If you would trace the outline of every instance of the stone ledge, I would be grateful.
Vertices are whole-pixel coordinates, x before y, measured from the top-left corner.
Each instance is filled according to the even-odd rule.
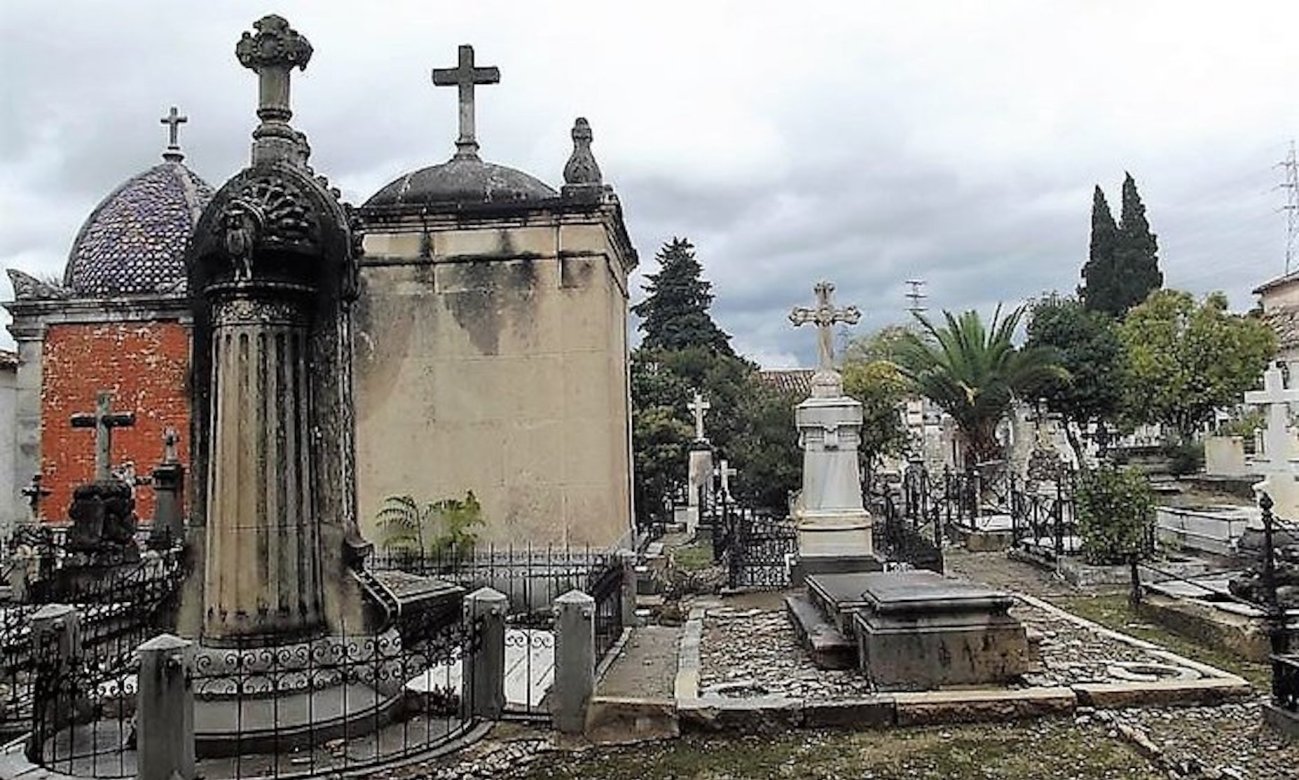
[[[858,699],[805,702],[803,725],[808,728],[890,727],[896,724],[896,715],[895,702],[893,696],[876,696]]]
[[[1278,732],[1292,740],[1299,741],[1299,715],[1283,709],[1272,702],[1265,702],[1263,706],[1263,713],[1265,722]]]
[[[674,683],[674,697],[677,702],[699,699],[699,681],[701,661],[700,656],[700,649],[702,641],[702,624],[705,613],[705,608],[696,606],[692,608],[687,621],[684,626],[678,652],[678,670]]]
[[[804,709],[802,700],[779,697],[758,697],[742,699],[709,698],[678,701],[678,715],[681,730],[751,734],[766,734],[779,733],[802,727],[804,723]]]
[[[964,722],[986,722],[1071,714],[1079,701],[1070,688],[1059,687],[1012,690],[980,689],[897,693],[893,695],[896,708],[896,718],[898,726],[927,725]]]
[[[1080,704],[1101,708],[1120,708],[1154,706],[1197,706],[1216,705],[1232,699],[1247,698],[1253,694],[1251,686],[1241,678],[1231,677],[1192,680],[1175,680],[1133,684],[1115,683],[1082,683],[1072,686]]]
[[[675,738],[681,735],[676,704],[673,700],[656,698],[594,696],[587,707],[585,734],[593,744],[631,744],[640,742]]]

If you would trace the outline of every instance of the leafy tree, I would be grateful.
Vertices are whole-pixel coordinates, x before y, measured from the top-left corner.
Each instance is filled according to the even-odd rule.
[[[1153,494],[1145,476],[1134,469],[1120,469],[1106,464],[1082,473],[1075,496],[1084,560],[1093,565],[1109,565],[1122,563],[1147,551],[1149,534],[1155,519]]]
[[[1032,306],[1027,327],[1026,347],[1046,347],[1055,350],[1061,366],[1068,372],[1068,379],[1053,377],[1031,390],[1033,397],[1045,399],[1049,410],[1060,415],[1065,423],[1065,433],[1079,463],[1083,463],[1083,453],[1078,434],[1091,424],[1116,419],[1121,409],[1124,348],[1112,321],[1104,314],[1087,310],[1079,301],[1052,294]]]
[[[900,409],[910,395],[910,385],[892,359],[907,331],[902,327],[892,326],[878,331],[865,339],[854,340],[845,351],[845,358],[842,371],[845,392],[863,404],[863,424],[861,432],[861,450],[868,466],[886,455],[901,454],[908,444],[909,437]]]
[[[1153,291],[1162,288],[1163,276],[1158,266],[1158,249],[1156,237],[1151,231],[1146,215],[1146,210],[1131,174],[1126,172],[1122,190],[1122,199],[1118,250],[1115,256],[1115,265],[1119,273],[1121,302],[1124,312],[1145,300]]]
[[[687,239],[675,238],[663,246],[656,257],[660,264],[659,273],[648,275],[647,297],[630,310],[641,318],[640,329],[644,335],[642,346],[650,349],[674,350],[692,347],[705,347],[725,355],[733,355],[728,336],[712,320],[709,311],[712,302],[711,283],[701,278],[702,269],[695,257],[693,245]]]
[[[1270,327],[1255,317],[1231,314],[1223,293],[1212,293],[1198,304],[1190,293],[1163,289],[1132,309],[1117,330],[1125,347],[1124,398],[1125,414],[1135,423],[1163,423],[1179,433],[1183,441],[1191,438],[1199,427],[1212,420],[1215,409],[1237,404],[1242,393],[1254,387],[1276,350],[1276,336]]]
[[[638,524],[646,525],[663,511],[665,501],[675,486],[686,482],[687,453],[694,429],[681,417],[690,390],[685,381],[662,366],[652,351],[637,349],[631,354],[630,381],[632,401],[632,419],[634,498]]]
[[[898,346],[896,361],[903,376],[910,380],[918,393],[930,399],[953,417],[975,463],[998,459],[1001,453],[995,434],[996,425],[1008,411],[1016,394],[1039,384],[1048,378],[1066,376],[1053,350],[1045,347],[1016,348],[1011,341],[1024,311],[1020,307],[1003,319],[999,307],[987,327],[975,310],[967,311],[958,316],[944,310],[946,327],[937,326],[921,315],[915,315],[922,328],[922,333],[908,333]]]
[[[735,494],[748,506],[779,514],[787,511],[789,494],[800,487],[802,456],[795,427],[794,406],[803,399],[795,394],[777,389],[761,379],[760,374],[755,370],[749,376],[745,394],[741,399],[737,413],[744,422],[742,430],[735,436],[725,454],[738,471]]]
[[[1083,283],[1078,290],[1078,295],[1087,309],[1117,316],[1125,309],[1120,303],[1120,280],[1116,259],[1119,243],[1119,231],[1101,187],[1096,186],[1094,190],[1089,258],[1082,268]]]

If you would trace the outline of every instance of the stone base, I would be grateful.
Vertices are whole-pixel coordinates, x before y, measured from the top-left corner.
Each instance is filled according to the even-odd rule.
[[[796,559],[791,570],[791,581],[794,586],[802,585],[808,578],[822,574],[838,574],[860,572],[874,572],[883,571],[885,560],[873,554],[853,555],[802,557]]]
[[[973,529],[957,526],[955,530],[957,541],[965,546],[969,552],[997,552],[1004,551],[1013,546],[1015,540],[1013,531],[994,531]]]
[[[1299,713],[1284,709],[1269,701],[1263,704],[1264,721],[1278,732],[1293,740],[1299,740]]]
[[[860,665],[878,687],[884,690],[926,690],[950,685],[1007,684],[1031,668],[1025,627],[1008,613],[1014,597],[925,571],[910,571],[838,576],[842,581],[832,583],[838,590],[859,592],[864,605],[854,613],[853,627],[857,637]]]
[[[845,636],[805,594],[792,594],[784,598],[786,610],[799,640],[818,669],[844,670],[856,667],[858,651],[855,640],[850,636]]]

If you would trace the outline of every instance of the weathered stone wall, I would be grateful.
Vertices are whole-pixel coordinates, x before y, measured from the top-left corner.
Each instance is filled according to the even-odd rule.
[[[176,321],[132,322],[53,324],[46,329],[41,359],[40,453],[44,487],[52,492],[41,504],[42,519],[65,520],[73,487],[94,477],[94,431],[70,427],[71,415],[94,410],[97,391],[108,390],[114,392],[113,409],[136,414],[135,427],[114,429],[112,458],[114,466],[132,460],[138,475],[146,477],[162,456],[162,438],[165,427],[175,427],[182,435],[178,450],[182,463],[188,464],[189,401],[187,388],[190,345],[188,328]],[[143,521],[153,517],[153,491],[146,486],[136,489],[136,512]]]
[[[479,538],[498,543],[610,546],[625,538],[631,527],[625,264],[608,225],[597,211],[582,222],[553,216],[469,226],[455,223],[384,232],[368,226],[360,302],[356,314],[356,393],[358,440],[358,493],[362,532],[381,544],[374,518],[387,495],[408,494],[422,502],[474,493],[482,503],[486,524]]]
[[[14,485],[17,441],[16,427],[17,385],[17,358],[14,354],[0,355],[0,498],[0,532],[0,542],[8,538],[15,524],[27,517],[20,502],[9,499],[17,494],[18,488]]]

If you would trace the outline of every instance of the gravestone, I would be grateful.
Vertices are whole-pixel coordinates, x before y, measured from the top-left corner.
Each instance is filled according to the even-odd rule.
[[[796,307],[789,316],[793,325],[814,324],[818,332],[818,368],[813,376],[811,396],[797,406],[795,414],[800,446],[804,450],[802,486],[793,510],[798,539],[798,576],[835,571],[878,570],[882,564],[874,554],[872,521],[863,504],[858,453],[863,416],[861,403],[843,393],[841,374],[834,368],[831,326],[837,323],[855,324],[861,317],[856,307],[834,308],[831,298],[835,285],[822,281],[815,286],[816,307]]]
[[[1240,477],[1248,474],[1243,438],[1239,436],[1209,436],[1204,439],[1205,463],[1205,474],[1209,476],[1230,477]]]
[[[162,461],[152,471],[152,485],[155,492],[154,512],[149,541],[150,547],[154,549],[167,549],[184,541],[185,533],[183,507],[183,489],[185,470],[179,459],[176,446],[179,441],[179,434],[174,428],[167,428],[164,433],[164,450]]]
[[[1287,381],[1282,364],[1278,362],[1264,372],[1263,390],[1247,392],[1244,401],[1263,408],[1266,418],[1262,452],[1255,455],[1253,463],[1255,472],[1264,478],[1253,486],[1258,497],[1265,493],[1272,499],[1275,515],[1283,520],[1299,520],[1299,449],[1296,445],[1295,431],[1291,424],[1290,405],[1299,399],[1299,388],[1294,387],[1294,380]],[[1260,548],[1263,531],[1261,515],[1251,519],[1241,537],[1240,548],[1254,552]]]
[[[697,531],[701,515],[711,498],[711,492],[713,468],[713,451],[705,432],[704,418],[711,405],[699,391],[695,391],[693,398],[686,406],[694,415],[695,437],[690,446],[688,469],[686,530],[688,535],[693,536]]]

